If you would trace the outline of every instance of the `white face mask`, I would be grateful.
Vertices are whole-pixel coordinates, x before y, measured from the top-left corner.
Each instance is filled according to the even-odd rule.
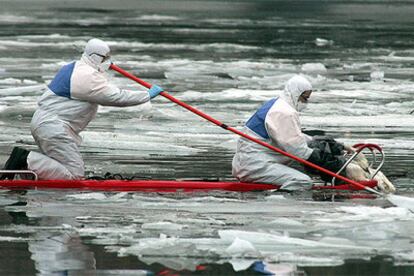
[[[300,112],[304,111],[307,107],[307,103],[304,103],[300,101],[298,101],[297,106],[297,111]]]
[[[98,68],[100,72],[104,72],[108,71],[110,66],[112,63],[113,62],[109,59],[107,59],[107,60],[101,63]]]

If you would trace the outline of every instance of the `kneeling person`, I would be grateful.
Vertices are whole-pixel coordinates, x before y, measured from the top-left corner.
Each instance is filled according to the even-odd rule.
[[[143,91],[139,92],[119,89],[108,81],[107,71],[110,65],[110,48],[104,41],[97,39],[90,39],[87,44],[80,60],[64,65],[58,72],[38,101],[38,107],[31,121],[31,132],[41,152],[31,152],[15,147],[4,169],[9,170],[28,169],[33,171],[42,179],[84,179],[84,162],[79,150],[81,139],[79,135],[96,115],[99,105],[124,107],[138,105],[145,103],[162,92],[161,88],[155,85],[147,92]]]

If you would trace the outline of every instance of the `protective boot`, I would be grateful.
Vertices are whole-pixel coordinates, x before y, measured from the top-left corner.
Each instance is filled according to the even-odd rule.
[[[14,147],[11,154],[9,158],[6,162],[4,167],[3,170],[26,170],[27,168],[27,157],[30,152],[30,151],[18,147]],[[14,178],[14,174],[2,174],[0,178],[1,180],[8,179],[12,179]]]

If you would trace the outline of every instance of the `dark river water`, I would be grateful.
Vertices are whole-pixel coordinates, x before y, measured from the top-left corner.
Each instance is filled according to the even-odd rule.
[[[36,146],[30,134],[29,123],[42,87],[47,84],[62,65],[79,57],[87,40],[98,36],[111,46],[114,62],[149,82],[162,86],[179,99],[238,129],[264,101],[280,93],[287,79],[298,73],[305,75],[315,88],[308,107],[301,117],[303,128],[323,131],[346,143],[375,143],[383,147],[387,159],[382,171],[391,179],[400,195],[414,197],[414,114],[410,114],[414,109],[414,3],[410,1],[278,1],[250,0],[218,1],[150,0],[90,1],[0,0],[0,163],[4,163],[14,145],[36,150]],[[1,191],[0,198],[0,275],[261,275],[260,266],[278,275],[414,275],[414,215],[405,208],[393,207],[382,199],[344,202],[321,202],[294,199],[288,196],[268,193],[237,194],[233,193],[181,194],[107,193],[70,191]],[[83,133],[82,151],[88,175],[102,175],[107,172],[161,179],[209,179],[231,180],[231,160],[234,153],[237,137],[203,120],[163,98],[158,97],[150,104],[126,108],[101,107],[97,117]],[[136,84],[114,73],[111,80],[122,88],[144,90]]]

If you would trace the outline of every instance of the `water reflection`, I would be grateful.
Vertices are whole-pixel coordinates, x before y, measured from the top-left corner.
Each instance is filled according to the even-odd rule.
[[[294,276],[305,275],[304,271],[300,271],[298,270],[296,265],[286,263],[274,264],[269,264],[261,261],[257,261],[252,264],[251,269],[254,271],[259,273],[263,275],[267,275],[288,276]]]
[[[95,265],[96,263],[93,253],[89,251],[88,247],[83,244],[81,239],[77,233],[73,232],[72,233],[68,232],[54,235],[51,233],[38,231],[31,238],[34,240],[29,241],[29,250],[32,254],[31,259],[35,262],[35,266],[40,275],[97,275],[92,272],[96,269]]]

